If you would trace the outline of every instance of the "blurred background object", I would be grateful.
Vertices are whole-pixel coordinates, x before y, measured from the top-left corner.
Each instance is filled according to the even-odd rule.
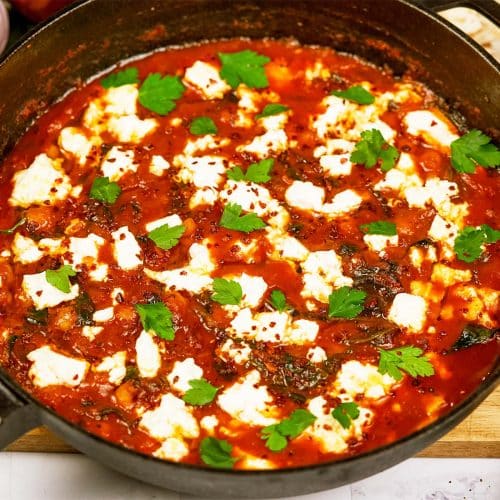
[[[477,42],[483,46],[487,50],[498,60],[500,60],[500,28],[496,26],[490,21],[472,9],[461,7],[457,7],[441,12],[441,15],[453,24],[466,33]]]
[[[42,21],[73,1],[74,0],[11,0],[10,3],[24,16],[31,21],[36,23]]]
[[[9,19],[6,7],[2,1],[0,1],[0,54],[7,44],[9,36]]]

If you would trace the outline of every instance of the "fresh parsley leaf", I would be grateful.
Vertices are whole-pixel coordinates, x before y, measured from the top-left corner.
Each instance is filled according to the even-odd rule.
[[[349,429],[352,424],[352,420],[358,419],[360,412],[358,405],[354,402],[345,402],[338,405],[332,412],[332,417],[336,419],[344,429]]]
[[[350,319],[355,317],[361,313],[364,307],[364,301],[367,295],[364,291],[355,289],[347,286],[344,286],[332,292],[329,297],[329,304],[328,313],[329,317],[349,318]]]
[[[252,212],[241,216],[242,208],[239,204],[229,203],[225,207],[219,223],[222,227],[247,233],[266,227],[265,222]]]
[[[464,227],[458,234],[454,243],[454,249],[458,259],[468,263],[473,262],[481,256],[483,251],[483,245],[489,243],[494,243],[500,240],[500,231],[496,230],[485,224],[477,228],[469,226]]]
[[[89,195],[92,198],[105,203],[110,204],[114,204],[121,193],[121,189],[119,185],[115,182],[110,182],[108,177],[98,177],[94,179]]]
[[[173,247],[179,243],[179,238],[182,236],[186,229],[184,225],[170,226],[167,223],[156,228],[148,233],[148,237],[161,249],[167,250]]]
[[[487,167],[496,167],[500,165],[500,151],[495,145],[491,143],[491,138],[476,129],[474,129],[451,143],[451,163],[456,171],[466,173],[474,173],[476,164]]]
[[[12,227],[8,229],[0,230],[0,234],[13,234],[17,228],[18,228],[24,224],[28,220],[24,217],[22,217],[19,221],[15,223]]]
[[[228,170],[227,173],[227,178],[234,181],[239,181],[246,180],[245,178],[245,174],[241,168],[240,166],[235,166]]]
[[[146,78],[139,89],[139,102],[143,107],[160,115],[165,115],[174,109],[176,105],[175,101],[183,95],[185,88],[178,76],[172,76],[168,75],[163,77],[158,73],[152,73]]]
[[[218,129],[214,121],[208,117],[202,116],[193,119],[190,125],[189,132],[194,135],[217,134]]]
[[[488,225],[484,224],[480,226],[480,229],[483,230],[485,237],[485,242],[488,243],[495,243],[500,240],[500,231],[496,230]]]
[[[116,73],[111,74],[101,80],[101,84],[104,88],[109,89],[107,88],[117,87],[129,84],[135,84],[139,82],[139,78],[138,69],[134,67],[130,67]]]
[[[384,221],[376,221],[370,223],[364,224],[360,226],[361,230],[367,234],[375,234],[388,236],[392,236],[397,235],[397,231],[396,224],[392,222]]]
[[[290,417],[283,420],[279,423],[268,426],[262,429],[261,434],[262,439],[266,440],[265,446],[272,451],[281,451],[287,446],[288,442],[287,438],[293,439],[300,435],[306,428],[313,424],[316,418],[312,413],[304,409],[297,409],[291,413]]]
[[[355,102],[359,104],[367,105],[371,104],[375,101],[375,97],[368,91],[363,87],[359,85],[355,85],[345,90],[332,91],[331,94],[332,95],[349,100]]]
[[[260,114],[256,115],[256,119],[258,119],[278,114],[285,112],[290,108],[286,106],[278,103],[273,103],[271,104],[266,105]]]
[[[381,159],[381,169],[385,172],[393,168],[398,157],[399,153],[396,148],[388,144],[383,137],[379,130],[375,129],[372,129],[361,132],[361,141],[357,143],[354,150],[350,156],[350,160],[354,163],[363,165],[367,168],[372,168]]]
[[[175,332],[172,319],[172,313],[166,305],[162,302],[154,302],[156,303],[136,304],[135,308],[139,315],[144,330],[148,331],[152,331],[161,338],[168,340],[174,340],[175,336]]]
[[[199,451],[201,459],[205,464],[215,468],[227,469],[231,469],[238,460],[238,458],[231,456],[232,446],[229,442],[211,437],[206,437],[201,442]]]
[[[206,379],[200,378],[202,379],[194,379],[189,381],[189,384],[191,387],[184,395],[182,399],[187,403],[191,405],[195,405],[199,406],[208,404],[212,402],[219,388],[213,386]]]
[[[215,301],[221,304],[228,305],[236,305],[240,303],[243,294],[241,285],[237,282],[233,280],[228,280],[221,278],[214,278],[212,286],[214,291],[211,298]]]
[[[237,88],[240,83],[244,83],[251,88],[264,88],[268,86],[268,80],[265,73],[264,65],[271,61],[269,58],[250,50],[233,53],[219,53],[218,55],[222,65],[220,75],[233,89]]]
[[[403,375],[401,369],[413,377],[420,376],[430,376],[434,374],[434,369],[432,364],[429,360],[423,353],[422,349],[412,346],[405,346],[389,350],[379,350],[380,356],[378,370],[381,374],[387,373],[398,381],[402,379]]]
[[[274,159],[268,158],[252,164],[248,168],[245,174],[240,167],[236,166],[227,172],[227,177],[232,180],[237,181],[245,180],[250,182],[261,183],[269,181],[271,179],[270,172],[274,164]]]
[[[270,300],[271,298],[271,303],[276,310],[280,312],[282,312],[288,309],[289,308],[287,304],[285,294],[280,290],[273,290],[271,293]]]
[[[70,277],[76,276],[76,271],[69,265],[63,265],[57,270],[45,270],[45,277],[47,282],[59,290],[64,293],[69,293],[71,289],[71,284],[69,278]]]

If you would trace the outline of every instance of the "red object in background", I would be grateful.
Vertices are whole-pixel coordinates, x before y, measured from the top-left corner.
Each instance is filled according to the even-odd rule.
[[[71,3],[74,0],[12,0],[11,3],[19,12],[33,22],[40,22],[56,12],[63,7]]]

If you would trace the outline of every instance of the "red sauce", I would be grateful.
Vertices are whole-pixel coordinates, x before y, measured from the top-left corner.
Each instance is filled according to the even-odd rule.
[[[260,124],[247,128],[234,126],[239,104],[229,91],[223,99],[203,100],[196,89],[188,86],[172,112],[163,117],[138,105],[139,118],[156,118],[159,127],[137,144],[123,145],[134,152],[137,169],[118,180],[123,194],[107,208],[87,197],[104,155],[118,141],[108,132],[102,133],[103,145],[94,148],[83,165],[58,148],[58,137],[64,126],[82,127],[82,116],[89,103],[105,93],[98,79],[75,90],[41,117],[3,161],[0,182],[0,228],[9,228],[23,216],[29,221],[16,232],[33,239],[96,234],[109,242],[100,249],[99,262],[109,264],[108,281],[92,281],[85,266],[73,280],[89,296],[96,309],[110,307],[112,290],[122,288],[122,301],[114,306],[114,319],[92,340],[84,336],[72,300],[48,309],[46,320],[39,324],[27,323],[34,304],[21,293],[23,275],[59,268],[63,257],[47,256],[25,265],[8,258],[0,259],[0,323],[5,339],[0,345],[0,361],[5,369],[40,401],[70,421],[106,439],[149,455],[160,446],[140,425],[141,412],[156,408],[162,395],[172,391],[166,379],[175,361],[193,357],[208,381],[222,392],[256,366],[282,418],[307,405],[306,400],[323,395],[333,407],[339,402],[327,394],[341,364],[351,359],[378,365],[379,351],[405,345],[418,346],[429,355],[436,371],[432,377],[405,377],[383,398],[368,401],[360,397],[355,401],[373,412],[371,423],[341,453],[324,453],[314,439],[307,435],[291,440],[282,452],[270,452],[261,436],[261,427],[238,424],[214,402],[190,409],[197,419],[214,414],[220,420],[214,436],[232,442],[234,455],[251,455],[272,461],[277,467],[301,466],[356,455],[405,437],[450,411],[479,385],[499,357],[496,339],[456,351],[451,349],[469,320],[464,311],[468,303],[449,291],[440,302],[430,303],[425,331],[413,334],[388,323],[386,316],[395,293],[410,292],[412,281],[430,281],[432,263],[415,268],[408,255],[410,246],[425,239],[435,214],[434,208],[411,208],[402,200],[392,207],[372,189],[385,176],[379,167],[367,169],[355,164],[349,176],[327,179],[312,151],[322,143],[311,126],[311,116],[325,112],[320,102],[333,90],[368,81],[374,94],[394,92],[398,83],[392,75],[355,58],[326,49],[301,47],[280,42],[233,40],[159,52],[128,64],[138,69],[141,82],[152,72],[181,76],[198,59],[220,67],[217,53],[251,49],[272,59],[266,68],[270,88],[293,113],[285,128],[289,140],[297,145],[274,157],[272,177],[264,186],[290,212],[289,232],[311,251],[334,250],[341,256],[344,274],[353,278],[362,266],[379,280],[388,280],[385,297],[381,285],[368,287],[365,309],[357,321],[329,319],[326,304],[316,303],[317,309],[311,314],[301,293],[303,285],[300,270],[295,264],[269,259],[270,244],[262,230],[245,235],[219,226],[224,204],[188,208],[195,186],[176,182],[174,166],[160,178],[149,171],[152,155],[161,155],[171,163],[193,137],[188,127],[193,117],[208,116],[217,123],[219,137],[232,139],[229,145],[206,154],[223,154],[231,165],[247,166],[257,159],[251,154],[237,151],[237,145],[245,144],[264,131]],[[113,256],[110,233],[125,225],[139,239],[144,267],[157,271],[185,266],[190,245],[210,239],[210,253],[218,265],[211,277],[245,273],[264,278],[270,290],[281,289],[298,317],[311,318],[321,325],[314,344],[323,348],[329,357],[329,370],[319,383],[301,391],[303,401],[291,398],[284,387],[273,386],[255,359],[277,371],[288,354],[297,365],[318,369],[305,358],[311,345],[250,342],[254,361],[241,364],[220,360],[217,348],[227,339],[231,316],[206,293],[197,296],[185,291],[171,291],[139,270],[126,272],[119,268]],[[397,133],[393,146],[411,155],[420,178],[440,177],[457,183],[459,192],[453,203],[468,202],[467,225],[500,227],[494,199],[500,188],[498,172],[477,167],[474,174],[459,174],[450,167],[449,151],[434,147],[407,132],[401,121],[410,110],[432,108],[433,94],[417,83],[409,82],[427,103],[407,101],[390,107],[380,118]],[[118,385],[109,382],[106,374],[91,368],[77,388],[60,385],[38,387],[29,375],[28,353],[46,345],[65,355],[86,360],[94,367],[105,357],[125,350],[129,377]],[[13,174],[28,167],[39,153],[63,159],[63,166],[73,185],[83,185],[81,197],[22,209],[9,205]],[[145,378],[137,375],[135,342],[143,329],[133,306],[158,296],[174,314],[175,340],[155,339],[162,346],[161,367],[155,377]],[[284,194],[295,179],[325,188],[326,200],[348,188],[364,195],[360,208],[342,217],[315,216],[288,206]],[[472,271],[471,287],[499,289],[498,245],[489,245],[483,257],[468,265],[455,259],[449,266]],[[187,228],[178,245],[163,251],[147,238],[144,224],[169,214],[179,214]],[[383,219],[396,222],[400,242],[382,255],[369,249],[363,241],[362,224]],[[334,74],[334,78],[316,78],[305,84],[305,71],[319,61]],[[190,452],[181,460],[201,464],[198,448],[207,431],[201,430],[200,437],[186,440]],[[258,243],[252,263],[242,262],[239,244]],[[14,235],[0,234],[0,249],[10,249]],[[371,332],[388,328],[388,332],[367,340]],[[454,312],[444,318],[439,314],[446,305]],[[498,326],[495,310],[489,311],[493,323]],[[234,429],[229,437],[222,428]]]

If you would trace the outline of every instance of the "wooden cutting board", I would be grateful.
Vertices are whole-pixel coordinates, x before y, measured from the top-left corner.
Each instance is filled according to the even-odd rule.
[[[467,457],[500,458],[500,386],[470,415],[470,416],[448,434],[419,454],[420,457]],[[39,427],[20,438],[8,447],[7,451],[40,452],[77,452],[73,448],[45,428]]]

